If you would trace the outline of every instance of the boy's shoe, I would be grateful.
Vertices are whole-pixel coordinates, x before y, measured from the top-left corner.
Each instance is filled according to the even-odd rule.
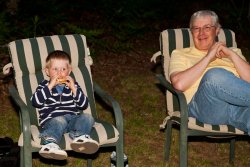
[[[99,146],[98,142],[94,140],[88,135],[81,135],[83,136],[78,136],[80,137],[75,138],[71,144],[71,148],[76,152],[88,154],[92,154],[96,152],[99,148]]]
[[[65,160],[67,158],[67,154],[66,151],[62,150],[61,149],[57,144],[53,143],[49,143],[47,144],[42,146],[42,147],[39,152],[40,155],[45,158],[50,159],[61,160]]]

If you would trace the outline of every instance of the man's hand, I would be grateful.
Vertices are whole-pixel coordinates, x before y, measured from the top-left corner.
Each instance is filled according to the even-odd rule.
[[[210,61],[211,62],[218,58],[223,58],[221,57],[225,56],[225,54],[222,49],[222,48],[226,48],[225,43],[221,42],[217,42],[213,45],[211,45],[213,46],[209,49],[206,57],[208,57]]]
[[[216,57],[219,58],[228,58],[232,60],[232,56],[235,54],[232,50],[228,48],[224,45],[220,45],[217,50]]]

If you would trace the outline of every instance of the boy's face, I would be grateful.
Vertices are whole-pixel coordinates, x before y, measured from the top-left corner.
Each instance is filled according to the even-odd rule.
[[[48,67],[45,69],[46,73],[50,78],[54,78],[54,77],[58,76],[58,78],[64,78],[70,74],[71,70],[71,66],[69,65],[69,61],[61,59],[51,59],[49,67]]]

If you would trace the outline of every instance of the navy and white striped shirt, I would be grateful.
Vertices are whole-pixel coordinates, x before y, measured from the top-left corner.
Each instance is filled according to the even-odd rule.
[[[84,94],[77,82],[75,82],[75,86],[77,87],[76,95],[75,97],[73,93],[71,90],[68,86],[65,86],[61,94],[58,93],[55,87],[50,91],[48,87],[49,81],[47,80],[43,80],[38,86],[35,93],[32,95],[31,100],[33,106],[37,108],[38,108],[39,114],[39,122],[41,126],[43,126],[45,122],[46,122],[52,118],[59,116],[66,115],[66,114],[77,115],[80,113],[79,110],[83,110],[87,108],[88,106],[88,99]]]

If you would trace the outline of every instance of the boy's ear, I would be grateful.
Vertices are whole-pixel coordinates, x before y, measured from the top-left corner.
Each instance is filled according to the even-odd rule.
[[[46,75],[49,77],[49,69],[47,68],[45,68]]]
[[[69,73],[68,76],[72,71],[72,66],[70,64],[68,68],[69,69]]]

